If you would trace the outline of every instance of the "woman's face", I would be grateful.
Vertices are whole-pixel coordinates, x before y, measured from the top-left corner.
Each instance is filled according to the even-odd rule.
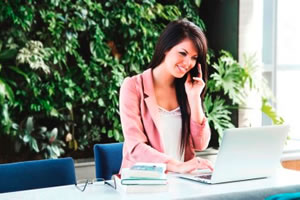
[[[177,78],[181,78],[190,70],[195,66],[197,59],[198,55],[196,47],[190,39],[186,38],[175,46],[165,53],[165,56],[164,63],[167,68],[167,69],[173,76]]]

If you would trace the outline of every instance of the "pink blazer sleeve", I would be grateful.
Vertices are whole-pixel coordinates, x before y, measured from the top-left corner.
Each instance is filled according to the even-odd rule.
[[[206,149],[209,143],[211,134],[210,128],[208,122],[206,118],[204,118],[204,120],[202,124],[199,124],[191,120],[190,124],[190,128],[192,141],[193,148],[196,150],[202,150]]]
[[[143,97],[141,97],[141,90],[138,86],[136,78],[132,77],[133,78],[126,78],[123,83],[120,90],[120,113],[122,128],[125,140],[124,146],[125,144],[123,155],[126,158],[123,158],[123,162],[128,159],[132,162],[160,162],[165,163],[170,159],[166,154],[162,153],[151,147],[146,134],[144,131],[143,123],[150,123],[146,121],[142,123],[142,116],[140,107],[143,103]]]

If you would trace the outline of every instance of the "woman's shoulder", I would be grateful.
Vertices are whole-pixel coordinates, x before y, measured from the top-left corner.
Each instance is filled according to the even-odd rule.
[[[126,77],[123,82],[121,87],[127,87],[125,88],[130,87],[134,87],[136,85],[142,74],[136,74],[138,75],[130,76]]]
[[[151,69],[148,69],[143,72],[142,73],[131,76],[125,78],[122,84],[121,88],[133,88],[140,87],[143,83],[143,79],[147,79],[149,75],[150,72],[151,74]]]

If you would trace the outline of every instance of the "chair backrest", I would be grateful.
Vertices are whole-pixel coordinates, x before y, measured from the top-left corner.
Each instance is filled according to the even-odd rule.
[[[67,185],[76,183],[76,177],[75,172],[74,163],[72,158],[61,158],[59,159],[55,159],[41,160],[18,162],[16,163],[0,164],[0,193],[18,191],[22,190],[42,188],[56,186]]]
[[[300,192],[294,192],[292,193],[282,193],[273,195],[266,198],[264,199],[267,200],[297,200],[297,199],[299,200],[300,198]]]
[[[107,180],[111,179],[112,175],[118,173],[120,169],[122,160],[122,155],[123,143],[111,143],[109,144],[95,144],[94,147],[94,153],[96,172],[96,178],[103,178]]]

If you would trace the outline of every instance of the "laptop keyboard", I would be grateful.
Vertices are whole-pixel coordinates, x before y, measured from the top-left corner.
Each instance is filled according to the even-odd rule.
[[[200,175],[195,177],[199,178],[206,179],[210,180],[212,176],[213,175]]]

